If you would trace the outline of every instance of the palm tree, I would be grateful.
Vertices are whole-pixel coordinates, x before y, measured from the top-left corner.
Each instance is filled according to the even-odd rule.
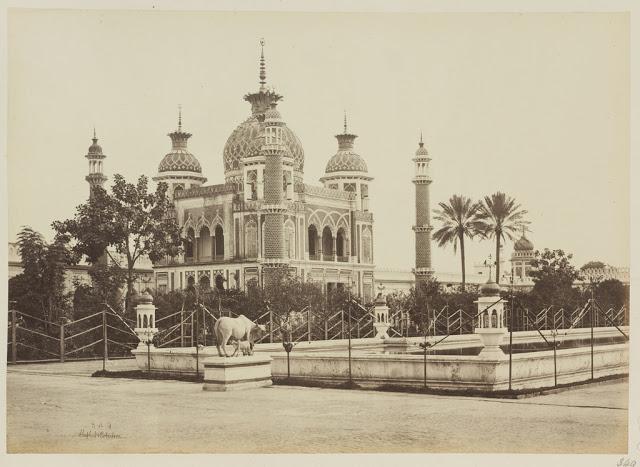
[[[435,231],[432,238],[438,242],[438,246],[443,247],[449,243],[453,243],[454,254],[457,250],[458,243],[459,241],[460,247],[462,270],[462,289],[464,292],[465,286],[465,257],[464,242],[465,236],[471,238],[480,233],[483,226],[479,218],[480,207],[480,203],[475,203],[470,199],[464,196],[453,195],[447,203],[439,202],[440,210],[434,210],[435,214],[434,219],[443,223],[442,227]]]
[[[500,277],[500,253],[501,241],[508,239],[514,240],[516,233],[529,223],[523,218],[527,213],[515,199],[506,195],[501,192],[497,192],[489,196],[485,196],[483,201],[480,206],[480,211],[479,215],[482,225],[481,230],[483,235],[488,238],[496,238],[496,283],[499,283]]]

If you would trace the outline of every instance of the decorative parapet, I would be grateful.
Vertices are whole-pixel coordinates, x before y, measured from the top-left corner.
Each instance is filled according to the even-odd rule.
[[[231,183],[224,183],[226,184],[221,184],[198,187],[182,190],[174,193],[174,199],[182,199],[206,196],[208,195],[223,194],[228,194],[235,193],[237,189],[235,185]]]
[[[429,225],[423,225],[421,226],[413,226],[412,228],[415,232],[419,233],[424,232],[429,232],[434,229],[433,228],[433,227]]]
[[[588,268],[580,271],[584,280],[580,282],[589,282],[592,280],[599,280],[597,281],[605,280],[616,279],[626,284],[628,284],[630,280],[630,273],[628,267],[616,267],[608,266],[601,268]]]
[[[323,187],[314,186],[303,183],[301,192],[307,194],[331,199],[352,200],[356,200],[356,193],[339,190],[331,189]]]

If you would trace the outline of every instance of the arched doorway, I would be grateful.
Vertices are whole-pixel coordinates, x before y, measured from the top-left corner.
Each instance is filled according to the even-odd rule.
[[[318,234],[316,227],[314,225],[310,225],[308,229],[308,238],[309,258],[312,260],[319,260],[317,248]]]
[[[212,253],[212,240],[209,228],[205,226],[200,229],[200,235],[198,241],[198,257],[203,260],[207,260],[211,259]]]
[[[184,241],[185,253],[185,259],[192,260],[194,255],[195,233],[193,228],[189,228],[187,231],[187,235]]]
[[[206,289],[210,288],[210,280],[209,276],[205,275],[204,275],[200,278],[199,283],[200,287],[204,289]]]
[[[218,224],[215,229],[215,259],[222,259],[224,256],[224,235],[223,228]]]
[[[333,236],[330,228],[327,226],[323,228],[322,238],[322,242],[323,260],[328,261],[332,261],[334,253],[333,244]]]
[[[336,255],[339,261],[343,261],[346,255],[345,253],[346,247],[345,233],[343,228],[340,228],[337,233],[336,238]]]

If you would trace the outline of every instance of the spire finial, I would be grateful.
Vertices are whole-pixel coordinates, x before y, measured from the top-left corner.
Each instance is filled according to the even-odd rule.
[[[347,117],[346,110],[344,110],[344,134],[347,134]]]
[[[423,133],[421,129],[420,136],[419,146],[422,147],[424,146],[423,139]]]
[[[261,90],[265,86],[266,82],[266,70],[264,54],[264,48],[265,42],[263,37],[260,41],[261,49],[260,68],[259,77],[260,81],[259,82],[261,86]]]
[[[182,124],[181,113],[181,104],[179,104],[179,115],[178,126],[178,130],[180,133]]]
[[[93,130],[93,140],[96,140],[97,142],[96,130],[94,125]]]

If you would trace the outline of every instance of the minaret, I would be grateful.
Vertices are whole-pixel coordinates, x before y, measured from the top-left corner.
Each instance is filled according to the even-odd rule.
[[[431,260],[431,233],[432,227],[430,221],[430,203],[429,188],[432,181],[429,172],[429,166],[430,158],[427,150],[424,146],[421,133],[419,146],[413,159],[415,168],[415,174],[413,180],[415,187],[416,223],[413,228],[415,235],[415,251],[416,263],[414,272],[415,276],[416,284],[429,278],[433,272]]]
[[[101,146],[97,144],[98,140],[96,136],[95,128],[94,128],[92,141],[94,142],[89,148],[86,157],[89,162],[89,172],[85,179],[90,184],[90,196],[93,196],[93,193],[96,187],[102,187],[107,178],[103,173],[103,161],[107,156],[103,154]]]
[[[261,208],[265,218],[263,273],[263,284],[267,286],[274,284],[274,280],[278,270],[287,266],[289,261],[285,259],[284,238],[284,213],[286,209],[284,202],[283,175],[283,158],[288,154],[282,139],[282,130],[285,124],[276,108],[276,102],[272,101],[269,109],[265,112],[264,143],[261,151],[265,158],[264,179],[264,203]]]

